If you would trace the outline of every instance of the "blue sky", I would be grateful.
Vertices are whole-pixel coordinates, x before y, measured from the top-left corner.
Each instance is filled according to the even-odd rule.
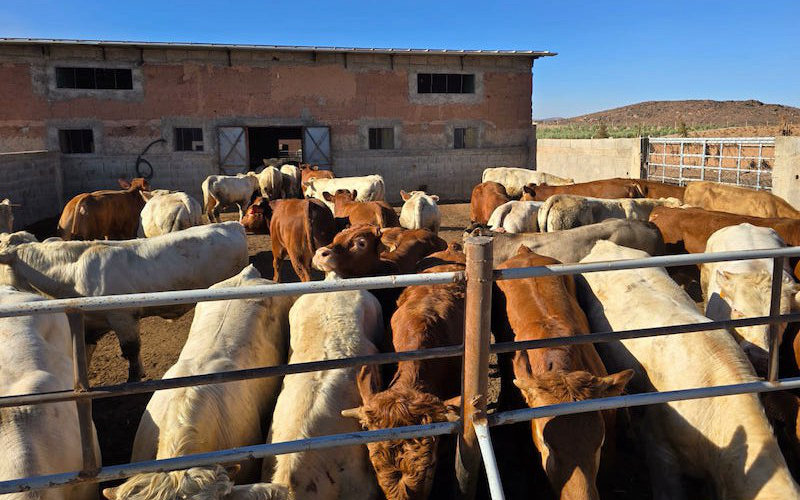
[[[384,47],[551,50],[560,53],[557,57],[537,60],[534,67],[534,114],[535,118],[576,115],[646,100],[677,99],[757,99],[765,102],[800,106],[800,1],[641,1],[521,2],[431,1],[375,2],[264,1],[140,0],[133,2],[110,0],[1,0],[0,5],[0,36],[19,37],[201,42]]]

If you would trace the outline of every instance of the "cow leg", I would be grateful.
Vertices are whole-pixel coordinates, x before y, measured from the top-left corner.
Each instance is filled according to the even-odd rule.
[[[140,381],[144,374],[140,354],[140,343],[139,324],[138,320],[129,313],[118,312],[108,313],[108,321],[109,325],[114,331],[117,336],[123,356],[129,363],[129,373],[128,382]]]
[[[310,259],[304,259],[302,255],[298,255],[290,253],[289,257],[293,268],[298,277],[304,282],[311,281],[310,269],[311,269],[310,263]]]
[[[650,415],[651,419],[646,417],[638,425],[640,426],[638,434],[644,442],[646,458],[649,469],[654,500],[686,500],[687,496],[682,480],[682,474],[680,460],[671,448],[662,434],[662,430],[654,415]],[[647,408],[644,412],[653,412],[657,408]]]
[[[271,235],[272,239],[273,267],[274,272],[273,279],[276,283],[280,283],[280,268],[283,258],[283,254],[284,250],[277,237],[277,235]]]

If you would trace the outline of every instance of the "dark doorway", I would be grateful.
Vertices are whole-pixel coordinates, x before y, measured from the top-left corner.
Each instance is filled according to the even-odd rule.
[[[302,158],[302,127],[247,127],[250,170],[263,166],[263,159],[279,159],[300,162]]]

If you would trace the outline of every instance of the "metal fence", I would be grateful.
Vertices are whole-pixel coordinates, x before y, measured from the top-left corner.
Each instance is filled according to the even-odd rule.
[[[458,434],[456,473],[460,493],[465,498],[474,497],[478,469],[483,458],[492,499],[505,498],[487,427],[532,420],[536,418],[726,395],[800,388],[800,378],[778,380],[778,323],[800,320],[800,314],[780,315],[781,278],[785,257],[800,256],[800,247],[765,250],[655,257],[617,261],[493,270],[491,238],[475,237],[466,241],[467,271],[353,279],[207,290],[197,290],[51,300],[0,306],[0,317],[62,312],[68,313],[74,349],[74,390],[0,397],[0,408],[75,400],[78,410],[83,456],[83,470],[0,481],[0,494],[49,488],[78,483],[120,479],[147,472],[159,472],[340,446],[364,444],[369,442],[451,434]],[[464,345],[283,365],[100,387],[89,387],[83,327],[83,313],[92,311],[298,294],[452,283],[467,280]],[[456,356],[463,356],[462,414],[459,422],[445,422],[317,437],[290,442],[263,444],[167,459],[100,467],[92,445],[91,401],[97,398],[200,385],[349,367]],[[651,328],[517,342],[490,343],[490,307],[493,281],[651,267],[664,267],[756,258],[774,258],[770,316]],[[573,344],[604,342],[622,339],[707,331],[713,329],[755,325],[770,324],[769,380],[721,386],[629,395],[486,414],[489,354]]]
[[[772,172],[774,161],[774,137],[754,137],[752,138],[649,138],[648,142],[646,175],[648,179],[684,186],[688,181],[707,180],[747,187],[759,190],[772,190]]]

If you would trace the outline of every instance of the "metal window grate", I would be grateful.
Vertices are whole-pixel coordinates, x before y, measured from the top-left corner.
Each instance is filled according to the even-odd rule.
[[[418,88],[417,92],[421,94],[426,93],[454,93],[459,94],[475,92],[475,74],[457,74],[435,73],[418,73],[417,78]]]
[[[92,129],[63,129],[58,131],[59,135],[59,143],[61,152],[65,154],[85,154],[94,152],[94,141]]]
[[[648,179],[683,186],[692,181],[706,180],[770,191],[772,187],[772,172],[774,161],[774,138],[766,137],[752,138],[650,138],[648,142],[646,175]]]
[[[202,128],[174,128],[175,140],[175,151],[204,151],[203,138],[203,132]]]
[[[369,149],[394,149],[394,129],[390,127],[386,128],[369,128]]]
[[[56,88],[83,89],[108,90],[131,90],[133,87],[132,74],[132,69],[122,68],[98,68],[76,67],[56,67]]]

